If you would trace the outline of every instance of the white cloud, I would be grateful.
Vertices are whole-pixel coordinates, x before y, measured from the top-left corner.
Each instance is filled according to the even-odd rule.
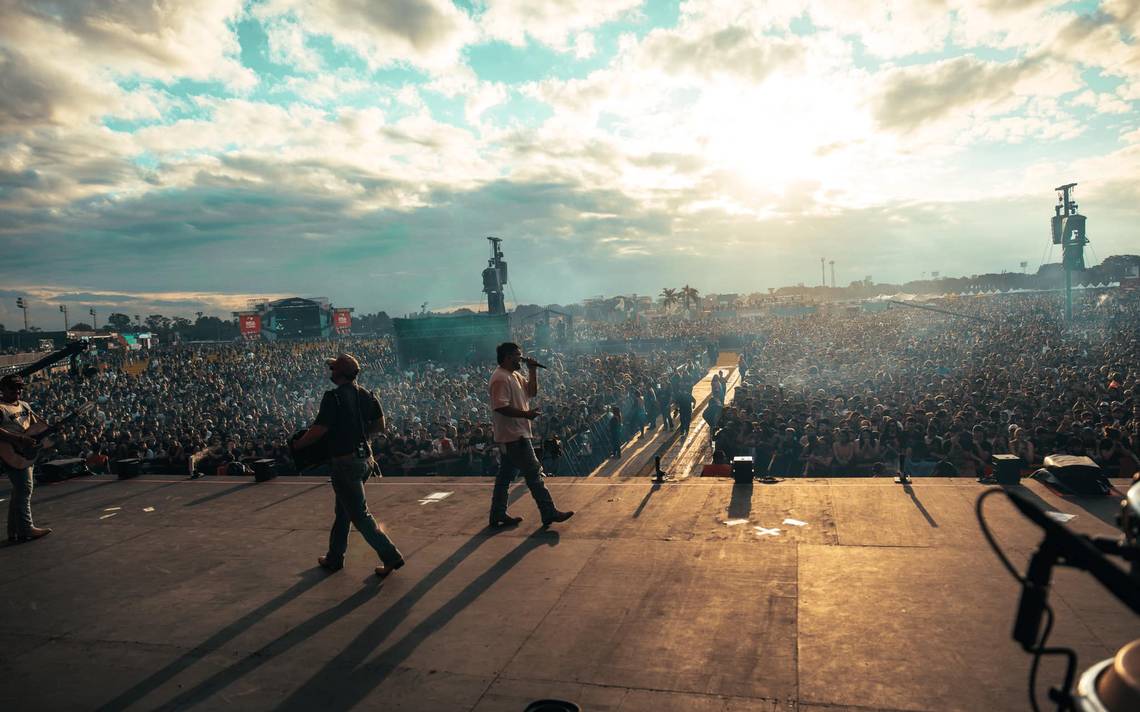
[[[525,43],[527,37],[560,51],[575,51],[580,57],[587,46],[579,33],[618,18],[642,5],[644,0],[488,0],[484,12],[478,20],[485,37],[503,41],[517,46]]]
[[[881,58],[890,59],[923,52],[934,52],[942,49],[951,31],[952,21],[945,2],[941,0],[849,0],[845,2],[834,2],[830,0],[810,0],[807,9],[812,22],[817,26],[845,35],[856,35],[869,55]]]
[[[408,63],[440,72],[456,65],[461,48],[476,37],[475,25],[467,15],[446,0],[386,0],[380,3],[369,0],[327,0],[317,3],[300,0],[271,0],[253,10],[256,16],[263,19],[285,16],[292,17],[310,34],[330,36],[337,44],[351,48],[375,68],[397,63]]]
[[[575,38],[573,48],[575,58],[580,59],[587,59],[593,56],[596,51],[594,36],[588,32],[581,32]]]
[[[79,67],[99,67],[119,75],[138,75],[170,81],[179,78],[222,81],[237,87],[251,87],[256,78],[237,61],[238,43],[226,24],[237,18],[242,10],[242,0],[203,0],[193,3],[144,0],[94,0],[90,2],[55,4],[53,13],[41,3],[16,1],[5,2],[0,11],[0,26],[6,27],[4,38],[29,56],[58,59]]]
[[[297,71],[308,73],[316,72],[322,68],[322,62],[318,52],[306,45],[304,30],[297,22],[282,18],[269,18],[264,24],[267,39],[269,60],[275,63],[288,66]]]

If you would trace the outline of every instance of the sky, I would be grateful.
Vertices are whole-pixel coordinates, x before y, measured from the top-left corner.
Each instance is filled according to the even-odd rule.
[[[500,237],[510,266],[509,303],[568,303],[603,294],[658,294],[663,287],[690,284],[703,293],[753,292],[795,283],[819,283],[819,258],[835,262],[837,285],[871,276],[876,283],[1020,269],[1059,259],[1048,232],[1057,184],[1078,182],[1076,198],[1088,220],[1089,262],[1140,250],[1140,0],[1057,2],[1030,0],[815,0],[671,2],[625,0],[0,0],[0,324],[22,327],[16,297],[28,298],[33,325],[61,329],[60,303],[68,305],[72,323],[99,314],[227,315],[255,298],[324,295],[336,305],[395,314],[479,303],[489,235]]]

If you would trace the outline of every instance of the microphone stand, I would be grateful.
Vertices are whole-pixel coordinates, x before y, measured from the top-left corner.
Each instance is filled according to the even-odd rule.
[[[1074,533],[1061,524],[1051,519],[1036,505],[1021,495],[1006,489],[1005,494],[1024,515],[1044,530],[1045,537],[1031,558],[1029,568],[1024,580],[1012,636],[1025,651],[1035,655],[1064,654],[1069,657],[1064,686],[1051,689],[1049,695],[1061,710],[1073,709],[1074,700],[1072,689],[1076,663],[1075,652],[1061,648],[1044,648],[1040,633],[1042,618],[1047,608],[1048,591],[1054,567],[1061,565],[1090,572],[1111,594],[1140,616],[1140,567],[1135,566],[1140,559],[1140,547],[1131,536],[1119,540],[1102,537],[1092,538]],[[1140,481],[1131,487],[1129,498],[1125,500],[1120,519],[1123,525],[1130,519],[1129,503],[1140,495]],[[1119,556],[1132,564],[1132,576],[1107,558],[1108,554]]]

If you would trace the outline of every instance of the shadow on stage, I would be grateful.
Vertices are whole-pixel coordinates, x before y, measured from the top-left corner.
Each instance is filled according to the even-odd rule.
[[[360,701],[421,643],[446,624],[537,547],[558,545],[558,533],[546,529],[533,533],[393,645],[379,660],[361,665],[405,619],[421,598],[496,533],[477,533],[431,571],[357,635],[355,639],[282,703],[279,709],[348,708]],[[383,581],[370,576],[361,589],[341,602],[302,621],[281,636],[165,702],[158,709],[171,710],[189,708],[211,699],[231,684],[307,640],[374,598],[383,588]],[[108,712],[130,708],[202,659],[215,652],[327,578],[331,574],[317,567],[302,573],[298,583],[221,630],[174,661],[97,709]]]

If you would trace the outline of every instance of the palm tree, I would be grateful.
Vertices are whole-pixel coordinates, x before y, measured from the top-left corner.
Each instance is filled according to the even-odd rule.
[[[664,288],[660,294],[663,307],[667,311],[680,300],[675,288]]]
[[[681,298],[684,302],[686,310],[689,309],[690,302],[698,302],[699,298],[699,293],[697,289],[693,288],[686,284],[681,290],[680,293]]]

